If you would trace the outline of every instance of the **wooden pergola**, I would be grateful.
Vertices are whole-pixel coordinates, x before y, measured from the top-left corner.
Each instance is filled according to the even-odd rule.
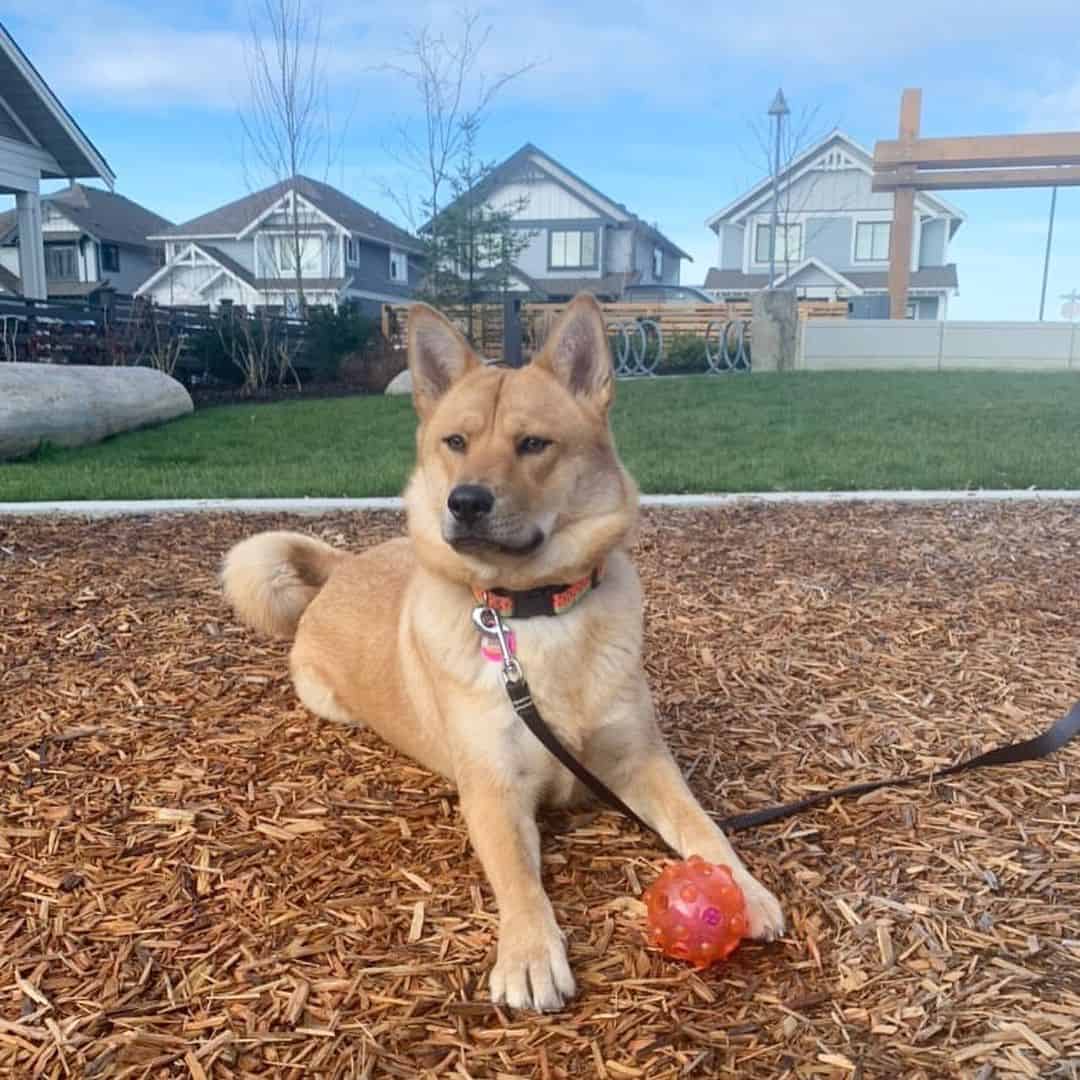
[[[898,139],[877,142],[874,150],[872,191],[894,193],[894,213],[890,248],[889,289],[891,318],[905,318],[911,266],[914,198],[917,191],[1080,186],[1080,132],[939,138],[919,138],[922,89],[904,89],[901,100]]]

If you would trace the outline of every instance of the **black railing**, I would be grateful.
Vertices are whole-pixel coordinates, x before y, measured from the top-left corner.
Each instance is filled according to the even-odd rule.
[[[36,301],[0,295],[0,361],[103,365],[143,365],[165,367],[188,380],[203,373],[204,363],[192,345],[209,334],[221,334],[229,330],[257,328],[288,344],[290,354],[300,360],[307,329],[306,321],[270,311],[249,312],[224,305],[216,312],[196,307],[162,307],[138,298],[113,298],[104,306],[85,302],[52,300]]]

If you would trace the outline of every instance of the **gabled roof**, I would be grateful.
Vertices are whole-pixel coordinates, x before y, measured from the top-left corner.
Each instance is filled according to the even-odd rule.
[[[107,162],[62,104],[36,69],[4,27],[0,26],[0,106],[30,144],[53,160],[49,165],[42,161],[43,175],[53,177],[100,178],[111,188],[116,179]]]
[[[146,237],[172,226],[170,221],[124,196],[98,188],[72,182],[69,187],[43,196],[42,201],[53,206],[76,227],[77,233],[88,233],[103,242],[145,248],[153,247]],[[17,213],[12,209],[0,215],[0,244],[10,240],[17,230]],[[62,238],[56,232],[51,231],[45,234],[46,240]]]
[[[779,175],[779,184],[782,190],[789,182],[794,182],[802,173],[808,171],[817,159],[835,147],[844,150],[851,166],[869,175],[873,174],[873,157],[870,151],[841,130],[835,129],[796,156]],[[752,209],[755,203],[768,199],[772,186],[772,176],[767,176],[721,210],[706,219],[705,225],[717,232],[719,225]],[[965,213],[937,196],[924,192],[917,192],[916,201],[921,202],[939,216],[946,216],[953,219],[952,231],[967,218]]]
[[[811,267],[815,268],[831,280],[839,287],[852,290],[857,293],[862,290],[851,278],[835,270],[816,257],[812,256],[805,259],[787,273],[777,278],[773,286],[778,288],[789,282],[793,282],[805,270]]]
[[[277,183],[224,205],[207,213],[161,232],[158,238],[221,238],[236,237],[279,202],[289,192],[293,190],[320,212],[348,231],[374,241],[417,253],[423,252],[422,245],[410,234],[332,186],[303,176]]]
[[[652,240],[681,258],[693,261],[691,256],[676,245],[656,228],[628,210],[626,206],[605,195],[582,178],[531,143],[527,143],[491,171],[480,184],[448,205],[443,214],[468,197],[482,202],[495,190],[514,179],[528,166],[538,167],[579,198],[593,206],[599,215],[619,224],[631,223]],[[420,231],[425,231],[430,225],[429,221]]]
[[[256,278],[250,270],[216,246],[203,241],[191,241],[190,245],[202,253],[219,266],[225,273],[257,292],[290,292],[296,287],[290,278]],[[336,278],[303,278],[304,289],[311,292],[340,291],[352,280],[337,276]],[[183,265],[174,258],[143,282],[136,291],[136,296],[147,292],[171,272]]]

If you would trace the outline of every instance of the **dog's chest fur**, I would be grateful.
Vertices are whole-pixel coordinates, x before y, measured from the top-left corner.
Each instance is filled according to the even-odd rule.
[[[627,724],[635,711],[626,705],[636,699],[640,682],[641,618],[636,576],[627,559],[619,560],[603,584],[568,613],[556,616],[505,620],[516,638],[516,651],[533,698],[545,722],[572,753],[588,765],[593,745],[602,741],[610,753],[613,726]],[[471,758],[480,760],[506,782],[534,787],[541,803],[562,806],[581,797],[580,785],[535,737],[512,709],[502,681],[500,665],[481,656],[478,635],[462,620],[460,648],[442,656],[457,678],[475,688],[477,708],[457,734],[463,741]]]

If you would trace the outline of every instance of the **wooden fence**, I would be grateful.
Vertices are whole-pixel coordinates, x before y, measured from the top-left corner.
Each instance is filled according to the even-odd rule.
[[[697,305],[642,303],[610,303],[600,305],[607,327],[614,332],[621,324],[650,320],[659,325],[666,339],[679,335],[704,338],[711,323],[751,322],[751,303],[722,303]],[[494,360],[502,359],[503,341],[503,316],[501,304],[482,304],[473,307],[473,340],[483,355]],[[521,312],[524,352],[526,356],[541,348],[551,327],[567,304],[524,303]],[[383,335],[394,347],[404,347],[408,305],[383,305]],[[848,310],[845,302],[800,300],[799,319],[828,318],[847,319]],[[464,333],[466,329],[465,309],[450,309],[446,313]],[[714,335],[722,328],[714,327]]]

